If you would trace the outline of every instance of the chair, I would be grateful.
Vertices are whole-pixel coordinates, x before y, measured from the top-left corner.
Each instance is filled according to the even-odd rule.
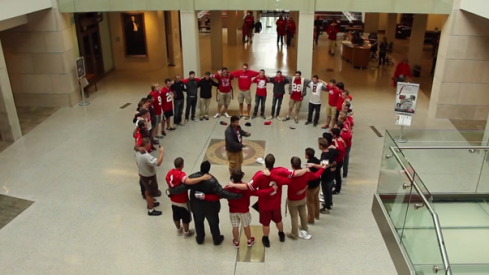
[[[385,64],[389,65],[393,65],[394,63],[390,55],[392,54],[393,50],[393,42],[390,42],[388,45],[387,49],[387,53],[386,57]]]

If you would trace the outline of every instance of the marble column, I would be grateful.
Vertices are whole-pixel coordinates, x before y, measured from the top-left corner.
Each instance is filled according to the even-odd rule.
[[[236,11],[228,11],[227,14],[227,42],[229,46],[232,46],[237,45],[237,20]]]
[[[197,15],[195,11],[185,11],[181,10],[180,13],[180,24],[182,36],[182,48],[183,70],[183,76],[187,76],[190,71],[195,71],[197,77],[201,77],[200,66],[200,59],[199,42],[197,24]]]
[[[218,70],[222,68],[223,64],[223,38],[222,16],[221,11],[211,11],[210,14],[211,33],[210,37],[211,43],[211,68]]]
[[[415,65],[420,65],[421,60],[423,51],[425,33],[427,24],[428,16],[427,14],[414,14],[412,29],[411,34],[409,41],[409,48],[408,57],[411,68]]]
[[[364,16],[365,16],[364,27],[364,32],[371,33],[377,33],[380,19],[380,14],[378,13],[365,13]]]
[[[12,142],[20,138],[22,135],[20,124],[18,118],[17,112],[12,90],[7,69],[7,67],[4,56],[1,41],[0,42],[0,133],[2,141],[7,141]]]
[[[314,17],[314,11],[299,11],[298,29],[298,33],[296,37],[297,45],[297,70],[302,71],[302,77],[308,79],[312,79],[312,70],[313,48]],[[307,111],[310,94],[309,90],[308,93],[304,99],[301,110],[302,112]],[[290,75],[294,75],[295,72],[291,72]]]
[[[388,43],[394,42],[395,41],[396,27],[398,15],[395,13],[388,13],[387,16],[386,30],[385,35],[387,39]]]

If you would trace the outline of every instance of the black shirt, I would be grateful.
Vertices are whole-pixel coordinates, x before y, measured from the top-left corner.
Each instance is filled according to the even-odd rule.
[[[320,184],[320,177],[319,179],[310,181],[308,183],[308,189],[312,189],[317,188]],[[307,163],[320,164],[320,160],[314,156],[313,158],[307,160]],[[310,171],[314,173],[317,172],[318,169],[314,168],[310,168]]]
[[[326,160],[328,160],[330,165],[333,163],[338,153],[337,149],[329,149],[328,151],[324,152],[321,153],[321,157],[320,159],[321,161]],[[330,166],[326,169],[325,169],[321,176],[321,181],[326,182],[330,182],[334,180],[335,178],[335,172],[331,170]]]
[[[200,98],[202,98],[207,99],[212,98],[212,86],[218,87],[220,85],[211,79],[212,78],[206,79],[205,77],[201,79],[198,85],[199,85],[200,89]]]
[[[175,100],[184,100],[184,96],[183,91],[187,91],[186,90],[185,84],[181,81],[175,81],[171,86],[171,88],[176,94]]]

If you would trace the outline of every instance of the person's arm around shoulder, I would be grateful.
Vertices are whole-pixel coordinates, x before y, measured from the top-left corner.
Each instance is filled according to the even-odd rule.
[[[222,188],[222,186],[216,181],[218,180],[216,180],[212,181],[213,185],[212,189],[214,194],[219,196],[220,198],[231,199],[238,199],[242,198],[242,194],[236,193],[231,192]]]
[[[212,176],[208,174],[205,174],[200,177],[196,178],[192,178],[186,177],[183,183],[187,185],[194,185],[201,182],[202,181],[208,180],[212,178]]]

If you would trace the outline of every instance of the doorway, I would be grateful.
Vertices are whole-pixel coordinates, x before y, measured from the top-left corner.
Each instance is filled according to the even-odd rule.
[[[75,14],[75,18],[80,56],[85,57],[86,77],[90,83],[95,83],[105,75],[102,46],[101,45],[99,22],[103,20],[102,14],[93,12],[91,13],[85,13]]]

